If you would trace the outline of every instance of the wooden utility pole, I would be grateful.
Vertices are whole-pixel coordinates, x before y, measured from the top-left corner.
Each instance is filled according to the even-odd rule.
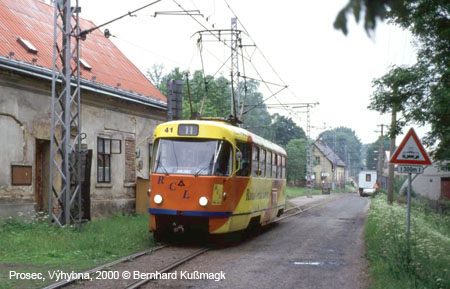
[[[393,106],[392,109],[392,114],[390,130],[390,155],[391,157],[394,153],[395,147],[396,125],[396,118],[397,110],[395,106]],[[391,205],[393,201],[394,179],[394,164],[390,162],[389,166],[388,181],[388,201]]]
[[[379,144],[378,155],[377,177],[377,181],[380,186],[381,186],[381,178],[383,173],[384,155],[384,137],[383,132],[384,124],[380,124],[382,125],[377,125],[381,127],[381,132]]]

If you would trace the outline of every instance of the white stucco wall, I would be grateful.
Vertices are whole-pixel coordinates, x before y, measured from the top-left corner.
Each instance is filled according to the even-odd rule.
[[[96,209],[112,212],[125,206],[129,207],[134,204],[135,192],[134,182],[125,182],[125,139],[131,139],[140,144],[140,158],[136,159],[137,175],[149,177],[148,145],[152,140],[145,137],[151,136],[156,125],[165,121],[165,111],[159,110],[97,94],[82,92],[81,123],[81,132],[87,135],[84,142],[88,148],[93,150],[91,173],[91,205],[92,215],[98,215]],[[11,200],[19,199],[28,203],[30,211],[35,201],[34,191],[35,183],[35,165],[36,139],[50,140],[50,104],[51,98],[50,83],[48,82],[0,72],[0,162],[0,202],[11,204]],[[97,140],[99,136],[122,140],[122,153],[111,155],[111,184],[97,184]],[[11,186],[11,164],[24,164],[33,166],[33,183],[29,186]],[[141,160],[142,166],[138,166]]]
[[[441,177],[450,177],[450,171],[441,171],[437,165],[433,164],[432,166],[428,166],[424,171],[424,173],[416,177],[412,183],[412,187],[415,193],[427,198],[431,200],[438,200],[441,196]]]

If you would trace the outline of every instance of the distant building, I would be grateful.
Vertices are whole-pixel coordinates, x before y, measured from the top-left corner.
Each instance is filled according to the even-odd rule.
[[[345,188],[345,178],[346,164],[340,159],[338,155],[329,148],[325,143],[319,141],[315,141],[313,148],[313,168],[314,186],[322,188],[324,186],[332,189],[332,185],[333,179],[336,188]]]
[[[426,167],[423,173],[414,178],[412,184],[412,188],[415,193],[434,201],[442,199],[450,199],[450,172],[446,171],[440,170],[438,165],[435,162],[433,165]]]
[[[0,217],[47,210],[49,194],[50,123],[51,79],[53,31],[53,6],[34,0],[0,0],[0,164]],[[135,187],[137,176],[148,179],[153,129],[166,118],[166,99],[119,49],[98,30],[88,35],[86,40],[81,42],[81,131],[84,137],[82,146],[90,151],[92,158],[91,173],[87,187],[90,202],[89,209],[94,217],[133,208],[135,200]],[[95,27],[94,23],[80,18],[80,26],[84,29]]]

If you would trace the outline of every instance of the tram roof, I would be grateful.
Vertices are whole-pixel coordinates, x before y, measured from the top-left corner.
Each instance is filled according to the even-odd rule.
[[[160,125],[171,124],[197,124],[201,126],[207,126],[214,127],[229,131],[233,133],[234,135],[244,137],[250,137],[252,143],[262,146],[270,150],[274,151],[279,152],[285,155],[286,151],[282,147],[263,138],[245,129],[231,125],[224,121],[200,120],[179,120],[175,121],[167,122]]]

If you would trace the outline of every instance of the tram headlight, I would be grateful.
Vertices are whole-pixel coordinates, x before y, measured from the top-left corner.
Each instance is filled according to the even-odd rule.
[[[159,205],[160,204],[162,203],[163,199],[164,198],[160,195],[158,194],[154,196],[154,202]]]
[[[204,207],[205,206],[208,204],[208,199],[206,197],[202,196],[201,198],[200,196],[199,203],[200,205]]]

